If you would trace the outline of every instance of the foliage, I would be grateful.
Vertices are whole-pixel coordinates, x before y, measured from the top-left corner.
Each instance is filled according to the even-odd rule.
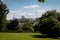
[[[55,10],[53,10],[49,11],[51,10],[47,11],[44,15],[42,15],[41,19],[46,18],[50,17],[48,16],[53,16],[53,17],[58,19],[60,16],[59,17],[60,13]]]
[[[27,21],[22,28],[25,32],[34,32],[34,29],[32,25],[34,25],[29,21],[30,22]]]
[[[34,31],[34,32],[38,32],[39,30],[38,31],[39,25],[39,24],[37,20],[36,21],[33,25]]]
[[[60,36],[60,30],[59,32],[60,28],[60,21],[58,19],[58,15],[57,14],[59,13],[54,10],[52,11],[47,11],[40,19],[39,31],[43,34],[45,34],[49,36],[55,37]]]
[[[45,0],[37,0],[40,2],[44,3]]]
[[[0,30],[3,31],[5,30],[6,26],[6,15],[7,15],[9,11],[5,3],[4,5],[2,1],[1,3],[1,0],[0,1]]]
[[[19,29],[18,23],[19,25],[19,23],[17,19],[12,20],[9,24],[7,24],[6,28],[9,30],[13,30],[11,31],[15,30],[14,31]]]

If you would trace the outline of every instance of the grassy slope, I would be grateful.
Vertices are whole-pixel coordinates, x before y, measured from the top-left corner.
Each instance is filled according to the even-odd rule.
[[[31,35],[39,35],[41,33],[0,33],[0,40],[60,40],[60,39],[47,38],[40,38],[34,37]]]

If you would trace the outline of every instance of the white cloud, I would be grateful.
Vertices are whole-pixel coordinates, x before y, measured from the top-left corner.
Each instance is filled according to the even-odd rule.
[[[18,10],[20,11],[13,10],[11,11],[10,12],[7,16],[8,21],[9,20],[14,18],[13,17],[17,18],[21,18],[22,15],[23,17],[23,15],[27,18],[36,18],[36,12],[25,12]],[[44,14],[42,13],[46,11],[44,10],[38,10],[37,15],[37,17],[41,17],[41,15]]]
[[[39,5],[30,5],[28,6],[24,6],[24,8],[39,8]]]
[[[21,11],[19,10],[11,10],[10,13],[21,13]]]

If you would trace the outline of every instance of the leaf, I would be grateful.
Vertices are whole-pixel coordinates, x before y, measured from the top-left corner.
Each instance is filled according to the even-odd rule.
[[[37,0],[40,2],[44,3],[46,1],[44,0]]]

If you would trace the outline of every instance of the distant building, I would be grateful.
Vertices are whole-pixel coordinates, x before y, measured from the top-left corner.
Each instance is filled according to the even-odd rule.
[[[30,21],[35,20],[32,18],[25,18],[25,16],[22,16],[21,19],[21,21],[29,20]]]
[[[21,21],[25,21],[25,16],[22,16],[21,19]]]

